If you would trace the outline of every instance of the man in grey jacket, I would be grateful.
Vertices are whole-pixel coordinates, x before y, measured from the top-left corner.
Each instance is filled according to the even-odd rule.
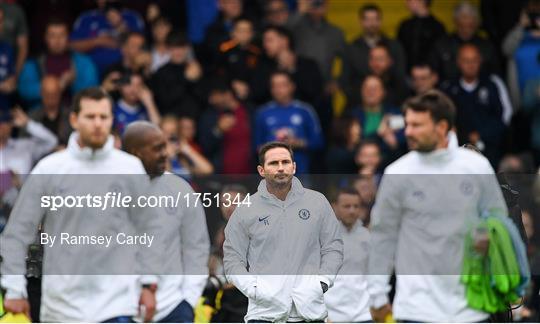
[[[248,204],[238,206],[229,221],[225,229],[224,256],[224,265],[227,278],[244,294],[249,298],[248,312],[245,318],[247,322],[282,322],[323,321],[327,316],[323,295],[331,286],[343,262],[343,242],[338,221],[327,199],[320,193],[304,188],[298,179],[294,177],[295,169],[292,150],[286,143],[270,142],[260,148],[258,172],[265,179],[260,182],[257,193],[251,196]]]

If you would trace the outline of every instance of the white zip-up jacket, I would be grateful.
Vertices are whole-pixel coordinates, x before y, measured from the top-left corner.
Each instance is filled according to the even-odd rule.
[[[330,322],[362,322],[372,320],[369,308],[369,295],[367,289],[367,283],[366,276],[368,263],[369,243],[370,238],[368,229],[363,226],[362,222],[358,220],[349,232],[345,226],[341,224],[344,244],[344,259],[343,264],[334,282],[333,288],[328,291],[324,296],[325,301],[328,311],[328,318]]]
[[[104,211],[97,208],[63,208],[53,211],[40,207],[40,198],[46,195],[63,194],[79,194],[78,190],[96,189],[103,195],[108,190],[134,196],[143,194],[148,178],[141,161],[137,158],[113,147],[114,140],[111,135],[102,149],[81,148],[77,142],[78,135],[75,131],[70,137],[67,149],[50,155],[37,164],[23,187],[4,231],[0,237],[0,254],[3,258],[0,270],[2,287],[6,289],[6,299],[26,298],[26,254],[28,246],[35,240],[39,224],[43,221],[43,231],[52,235],[66,232],[72,235],[86,233],[93,234],[142,233],[150,226],[147,222],[151,219],[141,210],[126,208],[110,208]],[[98,322],[119,316],[133,316],[137,314],[140,284],[156,282],[154,276],[141,276],[133,274],[133,265],[137,267],[136,273],[152,273],[141,262],[153,262],[152,256],[146,256],[144,249],[135,248],[129,249],[114,245],[106,248],[93,246],[79,247],[61,246],[58,241],[52,248],[44,246],[41,310],[41,320],[47,322]]]
[[[393,311],[395,319],[425,322],[478,322],[488,318],[488,314],[468,308],[465,292],[465,286],[460,283],[465,236],[468,230],[474,228],[484,213],[494,210],[507,214],[507,208],[494,172],[487,159],[475,152],[453,146],[429,153],[410,152],[389,166],[385,171],[371,216],[371,240],[370,244],[368,288],[371,296],[371,306],[378,308],[388,302],[389,275],[394,267],[397,275],[396,292],[393,304]]]
[[[158,288],[156,294],[156,312],[152,321],[157,322],[169,315],[184,299],[194,308],[205,287],[208,276],[208,260],[210,249],[210,244],[204,210],[200,201],[195,205],[192,187],[183,179],[169,172],[165,172],[165,174],[152,180],[152,193],[159,196],[176,197],[180,192],[180,196],[191,195],[188,206],[186,199],[179,199],[180,205],[175,208],[164,206],[153,208],[159,227],[157,240],[156,244],[160,244],[159,250],[160,256],[160,265],[158,281]]]
[[[245,320],[287,321],[294,320],[320,321],[327,317],[327,312],[324,302],[321,281],[331,287],[343,261],[343,243],[338,221],[327,199],[321,193],[303,188],[298,178],[293,178],[291,190],[283,202],[267,191],[265,179],[259,184],[258,192],[250,197],[251,206],[240,205],[233,213],[225,229],[224,256],[224,266],[227,279],[249,298],[248,310]]]

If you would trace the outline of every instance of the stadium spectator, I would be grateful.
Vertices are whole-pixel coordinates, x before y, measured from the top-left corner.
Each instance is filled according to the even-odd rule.
[[[431,0],[406,0],[406,5],[412,16],[402,22],[399,26],[397,36],[404,49],[407,60],[407,72],[415,63],[424,62],[428,60],[430,51],[434,43],[439,39],[445,36],[446,32],[444,27],[441,22],[434,17],[430,11]]]
[[[246,108],[235,96],[232,89],[226,82],[214,84],[210,91],[209,98],[209,102],[211,107],[207,109],[201,118],[199,130],[199,140],[205,155],[209,158],[218,174],[249,174],[253,171],[252,156],[251,133],[250,117]]]
[[[123,74],[127,72],[135,72],[144,75],[145,77],[149,75],[151,64],[151,54],[145,50],[145,38],[142,33],[134,32],[129,32],[123,37],[121,45],[121,52],[122,56],[121,60],[109,66],[104,73],[106,79],[118,79]]]
[[[419,63],[412,66],[410,73],[411,77],[411,89],[413,95],[420,95],[425,93],[436,88],[439,81],[439,77],[437,73],[429,64],[425,63]]]
[[[29,173],[35,163],[46,154],[50,153],[58,144],[58,140],[54,134],[41,124],[32,120],[20,108],[16,108],[11,111],[2,111],[0,117],[0,172],[8,171],[10,170],[24,179]],[[30,135],[29,137],[13,138],[12,133],[13,128],[23,129]]]
[[[15,75],[18,76],[28,55],[28,29],[26,16],[19,4],[15,3],[2,2],[0,5],[0,25],[2,25],[0,32],[0,41],[7,42],[13,50],[13,54],[15,65]]]
[[[171,172],[189,180],[192,176],[207,175],[213,173],[214,169],[211,163],[200,153],[200,150],[192,141],[196,131],[193,119],[185,118],[182,127],[180,125],[180,119],[173,115],[163,117],[161,123],[161,128],[167,139],[168,168]]]
[[[480,19],[478,11],[476,7],[470,3],[465,1],[458,4],[454,9],[453,16],[456,31],[453,33],[440,39],[434,44],[430,54],[430,64],[438,73],[441,80],[447,80],[455,78],[459,76],[459,70],[455,64],[458,50],[460,46],[466,43],[471,43],[478,47],[484,59],[482,66],[482,73],[489,74],[501,74],[501,68],[499,64],[497,51],[490,41],[482,37],[479,33]]]
[[[74,24],[73,30],[70,37],[72,49],[79,52],[87,53],[93,61],[98,69],[100,77],[103,77],[106,70],[109,66],[122,60],[122,54],[120,48],[122,39],[130,32],[137,32],[143,34],[145,30],[144,21],[140,15],[134,11],[122,8],[120,2],[109,0],[102,1],[96,0],[98,7],[97,9],[84,12],[80,15]]]
[[[6,112],[12,107],[13,95],[15,93],[17,85],[17,75],[19,70],[16,70],[16,63],[12,46],[0,37],[0,111]],[[5,28],[4,16],[6,12],[1,8],[6,4],[0,4],[0,36]]]
[[[200,115],[199,92],[200,86],[199,81],[202,76],[202,70],[200,65],[192,55],[191,48],[189,44],[183,35],[175,33],[171,33],[167,38],[167,44],[170,55],[170,61],[155,72],[150,80],[150,84],[155,96],[156,102],[160,111],[163,115],[168,114],[174,114],[178,116],[187,116],[196,117]]]
[[[384,147],[383,149],[386,153],[397,152],[402,149],[405,142],[403,131],[404,123],[399,124],[402,117],[400,110],[390,105],[384,104],[385,93],[385,89],[381,79],[377,76],[372,75],[365,78],[360,89],[361,92],[362,104],[351,111],[351,114],[357,118],[361,124],[362,130],[363,138],[371,138],[376,140]]]
[[[212,322],[231,323],[237,323],[244,322],[244,317],[247,312],[248,300],[234,285],[227,281],[224,270],[223,261],[223,244],[225,239],[224,232],[224,228],[238,205],[236,204],[220,204],[220,210],[221,216],[225,223],[218,231],[215,237],[213,252],[210,257],[209,264],[210,275],[216,276],[220,281],[223,293],[220,301],[221,307],[212,317]],[[220,193],[221,201],[225,201],[239,197],[240,201],[244,201],[248,194],[247,190],[243,185],[237,184],[230,184],[223,187]]]
[[[340,79],[340,83],[347,96],[349,104],[358,103],[358,99],[357,91],[363,79],[371,72],[368,62],[369,55],[371,49],[379,44],[384,44],[388,49],[396,73],[404,78],[406,74],[405,67],[406,63],[405,56],[402,46],[398,41],[388,38],[382,31],[382,11],[380,7],[375,4],[366,4],[360,8],[358,14],[359,20],[363,33],[351,43],[347,45],[344,58],[342,73]]]
[[[458,139],[459,143],[470,143],[478,147],[493,165],[497,166],[502,155],[502,141],[512,115],[512,110],[507,91],[502,81],[494,75],[484,76],[480,74],[480,69],[482,57],[478,48],[472,44],[465,44],[458,50],[457,63],[461,77],[442,84],[442,88],[452,99],[457,106],[456,121]]]
[[[242,15],[243,11],[243,0],[218,0],[218,5],[219,13],[214,22],[207,27],[204,40],[203,42],[204,46],[202,58],[202,63],[213,65],[217,60],[217,55],[219,52],[219,48],[221,44],[229,39],[232,31],[234,20]]]
[[[266,26],[276,26],[287,27],[292,25],[299,17],[299,14],[291,13],[289,6],[287,2],[283,0],[268,0],[264,5],[264,10],[265,14],[264,19]]]
[[[122,135],[129,124],[136,121],[150,121],[159,126],[161,117],[153,98],[153,94],[144,83],[143,77],[139,74],[129,72],[124,74],[119,81],[120,95],[120,99],[116,101],[113,109],[114,119],[113,129],[119,134]]]
[[[247,99],[250,93],[250,88],[249,81],[253,79],[253,74],[259,63],[261,54],[260,48],[253,43],[254,33],[254,23],[245,17],[238,17],[233,22],[230,39],[220,44],[219,49],[219,56],[217,64],[217,74],[222,77],[227,77],[230,81],[235,92],[238,97],[243,100]]]
[[[512,98],[513,104],[518,108],[521,96],[528,81],[537,77],[540,73],[540,62],[538,58],[540,51],[540,14],[540,1],[536,0],[529,0],[522,13],[519,22],[506,36],[502,44],[503,52],[508,59],[507,82]]]
[[[152,321],[168,323],[194,322],[194,309],[202,293],[207,279],[209,250],[209,241],[204,210],[202,205],[191,205],[184,203],[171,213],[167,206],[159,206],[152,209],[153,217],[157,218],[159,226],[156,232],[160,234],[156,241],[163,249],[159,251],[158,259],[162,262],[161,269],[163,274],[159,276],[159,283],[156,287],[156,311]],[[145,122],[137,122],[127,126],[122,142],[126,151],[138,157],[142,162],[148,175],[152,180],[152,192],[163,196],[181,193],[194,195],[193,188],[184,180],[165,171],[167,158],[166,149],[166,140],[163,133],[157,125]]]
[[[265,143],[273,141],[278,141],[286,143],[291,146],[294,151],[296,166],[296,171],[300,174],[309,172],[311,159],[310,154],[313,151],[319,149],[323,146],[323,137],[319,121],[312,107],[294,98],[295,84],[291,76],[285,72],[275,72],[270,76],[271,90],[273,100],[260,108],[256,113],[255,118],[254,130],[255,134],[254,139],[254,143],[257,150]]]
[[[332,75],[332,68],[334,61],[337,57],[343,58],[345,47],[345,40],[343,32],[336,26],[326,20],[327,6],[327,0],[317,0],[315,1],[309,1],[309,6],[305,13],[292,27],[295,43],[295,51],[298,55],[310,58],[316,61],[323,76],[325,91],[330,94],[334,94],[338,87],[334,77]]]
[[[38,109],[31,111],[29,115],[31,119],[43,125],[58,138],[58,142],[60,148],[64,148],[67,144],[69,136],[72,131],[71,125],[69,123],[69,115],[70,109],[62,100],[62,91],[59,79],[53,76],[45,76],[41,81],[41,103]]]
[[[407,96],[408,90],[404,75],[400,74],[393,61],[390,53],[388,47],[382,44],[379,44],[370,49],[368,63],[370,74],[376,75],[383,81],[386,92],[385,102],[391,105],[400,106]],[[354,104],[353,100],[350,104]]]
[[[344,253],[343,264],[337,275],[332,289],[328,291],[324,298],[328,311],[328,321],[335,322],[362,322],[371,321],[371,315],[369,309],[369,294],[367,290],[367,283],[366,278],[368,262],[369,240],[370,239],[369,232],[364,226],[360,217],[362,216],[361,201],[359,194],[354,188],[343,188],[338,190],[336,197],[332,203],[333,209],[341,225],[343,237],[343,247]]]
[[[167,37],[171,31],[172,27],[171,23],[167,18],[163,17],[159,17],[152,23],[152,49],[151,53],[152,57],[151,70],[152,73],[156,72],[159,68],[168,63],[170,59],[170,54],[166,42]]]
[[[326,166],[329,174],[352,174],[356,173],[356,167],[354,158],[357,145],[359,144],[362,136],[362,130],[358,119],[352,116],[342,116],[342,117],[334,119],[333,123],[331,140],[326,157]]]
[[[527,114],[530,118],[531,132],[531,138],[530,142],[534,157],[536,166],[540,166],[540,76],[527,82],[523,96],[523,109]]]
[[[351,186],[360,194],[362,206],[366,211],[365,219],[363,221],[364,226],[369,227],[371,210],[375,202],[379,182],[381,177],[375,176],[367,176],[363,175],[355,178],[352,182]]]
[[[55,20],[50,20],[46,26],[44,34],[46,49],[40,54],[34,58],[28,60],[24,65],[18,80],[18,91],[22,99],[26,102],[28,106],[35,108],[41,102],[41,80],[47,76],[53,76],[58,78],[64,103],[68,103],[74,94],[82,89],[98,85],[99,81],[96,67],[90,58],[82,54],[70,50],[68,44],[69,27],[66,22]]]
[[[382,173],[383,162],[381,150],[377,142],[372,140],[367,139],[360,142],[360,144],[357,148],[355,153],[354,160],[356,164],[356,171],[359,175],[366,176],[375,176],[379,177]]]
[[[291,33],[286,29],[282,27],[268,26],[263,33],[263,41],[264,55],[254,74],[254,77],[251,82],[252,88],[250,99],[257,104],[262,104],[271,99],[270,88],[270,75],[277,70],[283,70],[289,72],[292,76],[297,86],[295,92],[295,97],[303,101],[310,103],[317,110],[323,88],[323,80],[318,65],[314,60],[298,55],[294,51],[294,46]]]

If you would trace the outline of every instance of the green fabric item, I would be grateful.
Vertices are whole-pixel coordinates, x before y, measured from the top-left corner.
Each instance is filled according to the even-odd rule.
[[[365,114],[365,123],[363,131],[364,136],[368,136],[376,133],[382,120],[383,116],[382,112],[370,112],[366,111]]]
[[[0,290],[0,317],[4,315],[3,300],[2,294]]]
[[[466,287],[466,296],[469,307],[489,313],[494,313],[508,310],[509,305],[514,302],[519,298],[515,291],[520,283],[520,269],[510,236],[505,226],[501,221],[494,217],[490,217],[479,226],[486,229],[489,237],[489,247],[487,256],[479,255],[474,249],[474,241],[472,231],[466,234],[464,260],[461,281]]]

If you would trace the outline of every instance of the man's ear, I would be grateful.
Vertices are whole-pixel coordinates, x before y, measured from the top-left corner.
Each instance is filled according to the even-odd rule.
[[[450,129],[448,121],[444,120],[440,120],[436,125],[437,133],[445,137],[449,134],[447,133],[452,129]]]
[[[260,176],[263,177],[265,176],[264,169],[261,165],[258,165],[257,168],[257,170]]]
[[[69,116],[69,119],[70,125],[74,130],[78,130],[78,116],[75,112],[71,112]]]
[[[295,175],[296,171],[296,162],[293,162],[293,175]]]

